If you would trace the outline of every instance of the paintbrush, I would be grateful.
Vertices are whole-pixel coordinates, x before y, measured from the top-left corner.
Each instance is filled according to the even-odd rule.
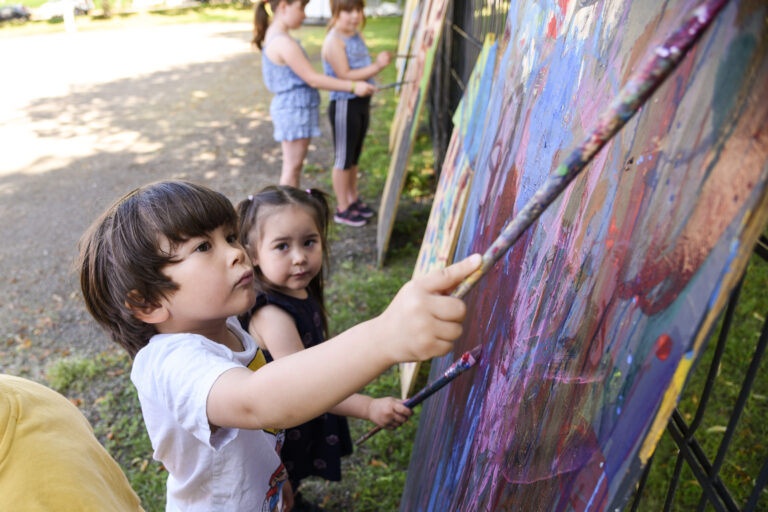
[[[672,72],[729,0],[709,0],[699,5],[688,19],[645,59],[597,121],[586,137],[554,171],[526,204],[505,227],[499,236],[483,255],[481,267],[468,277],[453,291],[452,296],[462,298],[474,285],[506,252],[523,233],[577,176],[611,138],[625,125]]]
[[[399,82],[393,82],[388,84],[377,86],[377,90],[381,90],[395,87],[410,83],[409,81],[401,81]]]
[[[403,59],[409,59],[415,57],[415,55],[409,54],[397,54],[393,55],[394,58]],[[357,57],[361,57],[368,56],[370,55],[367,53],[354,53],[349,56]]]
[[[445,371],[441,377],[428,384],[412,397],[401,403],[411,409],[442,388],[458,376],[473,366],[479,361],[481,353],[481,346],[479,345],[468,351],[463,354]],[[356,445],[359,445],[384,428],[377,425],[356,441]]]

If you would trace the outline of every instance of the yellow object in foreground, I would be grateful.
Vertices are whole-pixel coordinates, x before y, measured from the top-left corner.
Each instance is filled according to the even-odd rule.
[[[30,510],[66,512],[109,512],[142,511],[140,501],[120,468],[94,436],[92,428],[81,412],[63,396],[44,386],[26,379],[0,374],[0,510]]]

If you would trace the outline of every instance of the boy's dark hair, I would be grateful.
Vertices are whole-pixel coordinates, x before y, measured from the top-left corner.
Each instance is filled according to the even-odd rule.
[[[255,5],[254,12],[254,24],[252,44],[261,49],[264,41],[266,31],[271,21],[271,17],[266,8],[267,2],[270,6],[270,9],[273,14],[281,1],[285,1],[289,5],[296,1],[301,1],[304,8],[309,2],[309,0],[261,0]]]
[[[140,308],[158,304],[161,298],[170,296],[179,286],[161,272],[163,267],[175,261],[162,243],[167,239],[173,247],[192,237],[202,235],[224,225],[237,229],[236,213],[231,203],[224,195],[201,185],[183,181],[164,181],[147,185],[132,191],[112,205],[80,238],[78,265],[81,288],[88,311],[101,326],[107,330],[113,340],[127,350],[132,358],[157,332],[155,326],[138,320],[129,307]]]
[[[328,22],[327,29],[329,30],[334,26],[337,21],[341,11],[347,11],[358,10],[363,11],[363,15],[361,28],[365,28],[366,18],[364,12],[365,4],[365,0],[330,0],[331,10],[331,17]]]
[[[323,263],[320,271],[311,281],[308,286],[309,294],[319,303],[322,314],[323,333],[328,336],[327,317],[324,301],[324,277],[329,259],[329,255],[327,233],[330,220],[330,212],[326,194],[320,190],[312,189],[303,190],[289,186],[280,185],[266,187],[256,194],[238,203],[237,210],[239,221],[238,233],[240,243],[245,247],[257,243],[249,239],[249,235],[254,227],[260,228],[259,217],[268,214],[270,209],[281,206],[294,205],[301,207],[310,213],[315,222],[320,234],[323,254]],[[266,280],[258,267],[254,267],[254,276],[257,288],[262,292],[271,292],[278,291]]]

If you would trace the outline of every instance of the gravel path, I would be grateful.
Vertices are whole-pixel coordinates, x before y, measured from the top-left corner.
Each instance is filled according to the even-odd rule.
[[[211,23],[136,29],[53,34],[0,39],[0,53],[4,60],[3,96],[0,100],[0,298],[0,371],[44,382],[45,366],[62,354],[94,354],[114,347],[85,312],[72,266],[80,234],[113,200],[137,186],[160,179],[185,178],[204,183],[227,194],[233,202],[278,179],[280,163],[279,146],[272,140],[272,126],[268,116],[269,93],[262,86],[259,54],[249,49],[250,25],[241,23]],[[363,229],[343,232],[332,249],[336,262],[351,256],[373,264],[375,257],[357,247],[374,247],[375,222]],[[331,153],[329,127],[324,117],[320,123],[324,136],[313,141],[307,163],[327,169]],[[303,186],[319,186],[312,175],[303,179]]]

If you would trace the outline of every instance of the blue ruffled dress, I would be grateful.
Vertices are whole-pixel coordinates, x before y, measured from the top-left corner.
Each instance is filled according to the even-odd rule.
[[[270,106],[270,114],[272,118],[274,129],[274,137],[276,141],[293,140],[320,136],[321,132],[319,128],[319,112],[320,96],[318,91],[307,84],[288,65],[278,65],[272,62],[266,55],[266,49],[271,44],[280,44],[281,37],[290,37],[286,34],[278,33],[269,38],[264,44],[262,50],[262,72],[265,85],[269,91],[275,94]]]

